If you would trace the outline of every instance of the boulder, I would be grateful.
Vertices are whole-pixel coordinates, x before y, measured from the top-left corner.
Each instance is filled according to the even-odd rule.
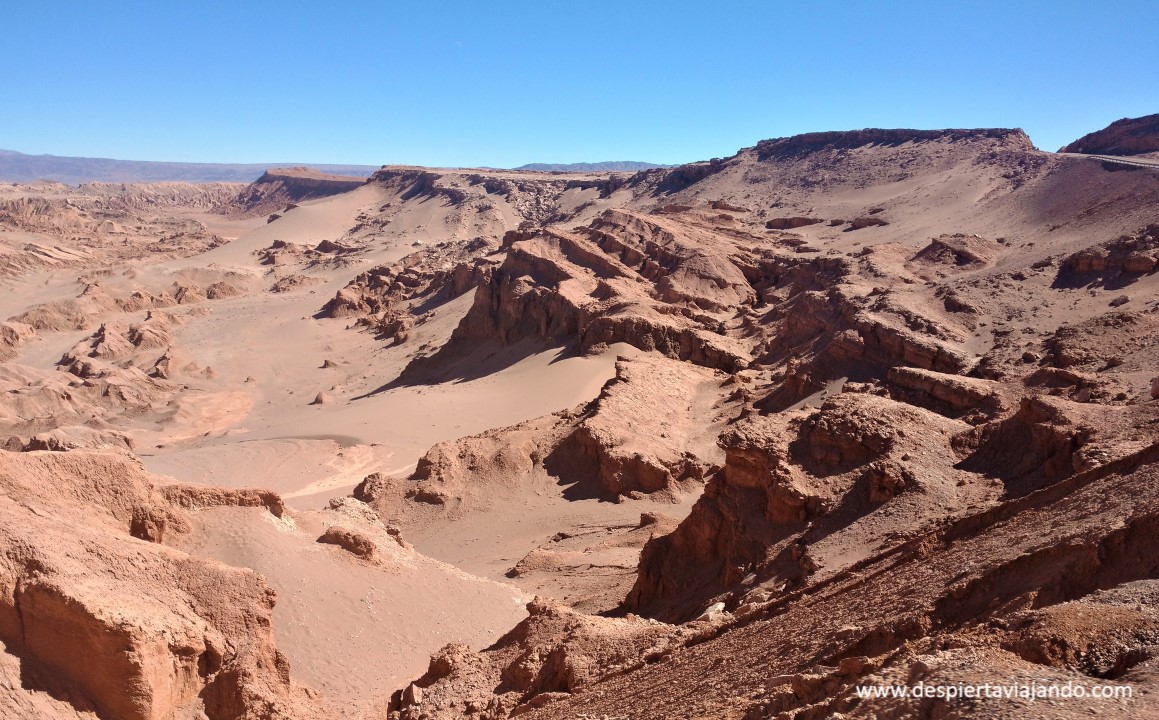
[[[783,217],[781,218],[774,218],[766,221],[765,225],[767,229],[776,229],[781,230],[798,228],[821,223],[824,219],[807,217]]]
[[[160,492],[169,502],[179,507],[192,510],[216,507],[266,507],[274,517],[282,517],[285,511],[284,502],[278,494],[270,490],[249,488],[234,489],[186,484],[174,484],[161,487]]]
[[[317,539],[318,543],[337,545],[353,555],[366,560],[373,561],[377,559],[377,547],[374,542],[361,533],[343,527],[331,526]]]

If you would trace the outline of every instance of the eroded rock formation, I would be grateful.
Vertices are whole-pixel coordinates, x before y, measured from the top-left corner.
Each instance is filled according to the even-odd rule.
[[[99,717],[114,720],[161,720],[196,711],[211,719],[308,717],[311,700],[290,682],[287,663],[275,647],[270,621],[275,595],[257,573],[195,558],[160,544],[168,533],[181,533],[189,527],[183,511],[161,494],[135,460],[122,454],[70,452],[66,453],[0,453],[0,487],[6,499],[0,506],[0,639],[7,652],[17,655],[38,689],[68,693],[76,706],[93,708]]]

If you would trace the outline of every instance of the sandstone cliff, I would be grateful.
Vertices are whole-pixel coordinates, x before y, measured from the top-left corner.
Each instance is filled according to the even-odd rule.
[[[186,531],[189,524],[182,511],[159,493],[137,461],[124,455],[100,453],[0,453],[0,515],[0,643],[20,660],[26,677],[34,678],[31,689],[69,697],[74,708],[94,710],[101,720],[164,720],[197,710],[212,720],[314,717],[311,699],[289,681],[289,665],[276,649],[270,621],[275,595],[257,573],[191,557],[162,544],[170,534]]]

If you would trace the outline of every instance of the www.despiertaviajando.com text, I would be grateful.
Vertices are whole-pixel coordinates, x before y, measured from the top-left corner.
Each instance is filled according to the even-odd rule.
[[[856,686],[855,693],[859,699],[925,699],[929,698],[949,700],[966,699],[1021,700],[1027,701],[1048,700],[1129,700],[1133,698],[1133,688],[1128,685],[1095,684],[1087,685],[1070,681],[1058,683],[1045,682],[1017,683],[943,684],[919,682],[912,685],[872,685]]]

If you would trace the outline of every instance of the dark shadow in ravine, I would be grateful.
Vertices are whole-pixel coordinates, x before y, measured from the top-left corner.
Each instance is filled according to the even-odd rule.
[[[508,345],[502,345],[493,341],[474,342],[463,340],[453,340],[431,356],[413,359],[397,378],[367,393],[352,399],[357,400],[368,398],[396,388],[429,386],[473,381],[501,372],[536,354],[555,350],[551,364],[580,355],[572,345],[562,347],[534,340],[521,340]]]

